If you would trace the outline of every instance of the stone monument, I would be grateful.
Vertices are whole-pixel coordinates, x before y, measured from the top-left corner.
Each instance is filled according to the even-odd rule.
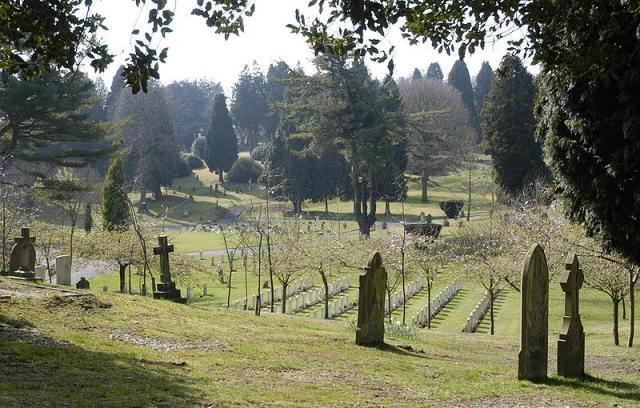
[[[365,273],[359,276],[359,298],[356,337],[356,344],[364,346],[376,346],[384,343],[384,308],[387,274],[382,264],[382,259],[379,253],[376,252],[366,268],[365,266]]]
[[[30,235],[30,229],[25,227],[21,229],[21,236],[14,238],[14,244],[10,252],[9,267],[8,275],[15,279],[34,281],[38,280],[35,273],[36,254],[34,244],[36,238],[31,236]]]
[[[521,344],[518,362],[518,379],[537,381],[547,379],[548,353],[548,269],[545,255],[542,247],[536,244],[532,246],[527,255],[524,262],[520,288],[521,298]]]
[[[61,285],[71,286],[71,279],[72,259],[70,255],[60,255],[55,258],[56,272],[56,284]]]
[[[559,281],[562,289],[565,294],[565,311],[557,345],[557,371],[560,376],[577,378],[584,376],[585,342],[585,338],[579,312],[579,292],[582,286],[584,280],[584,276],[579,264],[576,254],[572,252],[568,256],[565,265],[565,270],[560,277]]]
[[[181,297],[180,290],[176,288],[175,282],[172,282],[170,273],[169,258],[169,254],[174,251],[174,246],[169,244],[166,236],[158,236],[158,246],[153,247],[154,254],[160,256],[160,273],[161,283],[156,285],[156,289],[153,293],[153,299],[165,299],[174,301],[180,303],[186,303],[186,299]]]

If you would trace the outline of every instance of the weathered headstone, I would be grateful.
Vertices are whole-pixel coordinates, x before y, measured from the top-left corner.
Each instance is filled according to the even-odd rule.
[[[25,280],[36,280],[35,270],[36,254],[34,244],[36,238],[31,236],[29,228],[21,228],[21,236],[14,238],[14,244],[10,252],[9,265],[9,275],[13,278]]]
[[[524,262],[521,283],[521,346],[519,354],[518,379],[525,380],[542,380],[547,377],[548,355],[548,270],[546,258],[543,249],[540,245],[534,245],[527,254]]]
[[[174,246],[169,244],[166,236],[158,236],[158,246],[153,247],[154,255],[160,255],[160,273],[161,283],[156,285],[156,289],[153,293],[153,299],[166,299],[181,303],[185,303],[186,299],[181,297],[180,290],[176,288],[175,282],[172,282],[170,273],[169,258],[169,254],[174,251]]]
[[[579,264],[576,254],[572,252],[568,256],[565,266],[565,270],[560,277],[559,281],[562,289],[565,294],[565,311],[557,345],[557,369],[558,375],[569,377],[582,377],[584,373],[585,345],[585,339],[584,332],[579,313],[579,292],[583,284],[584,276]]]
[[[55,258],[56,270],[56,284],[61,285],[71,286],[71,255],[60,255]]]
[[[375,346],[384,343],[384,305],[387,274],[382,264],[382,259],[379,253],[376,252],[366,268],[364,274],[360,275],[359,280],[359,295],[358,312],[356,336],[356,344],[366,346]]]
[[[202,296],[207,296],[208,294],[208,285],[207,283],[203,283],[203,287],[202,288],[203,292]]]
[[[76,289],[90,289],[90,284],[88,280],[87,281],[84,277],[80,277],[82,278],[76,283]]]
[[[38,280],[44,280],[46,276],[47,269],[45,265],[39,265],[35,267],[35,278]]]

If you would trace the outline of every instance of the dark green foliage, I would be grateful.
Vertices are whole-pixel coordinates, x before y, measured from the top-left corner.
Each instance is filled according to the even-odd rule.
[[[205,165],[204,161],[197,156],[193,154],[187,153],[181,155],[182,159],[186,162],[190,170],[194,170],[201,169],[205,167]]]
[[[212,122],[206,137],[207,143],[207,153],[204,159],[211,172],[217,171],[220,177],[220,181],[224,183],[224,172],[229,170],[238,157],[238,144],[236,136],[226,104],[226,99],[224,94],[218,94],[215,98],[213,107]]]
[[[535,139],[534,132],[536,124],[533,114],[533,107],[536,91],[532,76],[527,71],[518,57],[511,55],[507,55],[503,59],[498,69],[491,89],[487,97],[483,114],[484,118],[483,127],[487,152],[492,156],[497,182],[508,194],[516,194],[528,183],[539,177],[546,177],[547,171],[542,158],[542,149]]]
[[[201,159],[202,159],[206,157],[207,147],[207,140],[205,135],[201,135],[194,140],[191,146],[191,153],[195,156]]]
[[[104,125],[89,121],[88,117],[92,109],[98,101],[93,83],[82,74],[61,75],[55,71],[32,80],[21,80],[3,73],[0,85],[0,156],[9,161],[22,161],[21,170],[41,181],[44,188],[53,188],[52,177],[55,173],[53,167],[82,168],[110,156],[114,149],[111,142],[106,140],[106,129]]]
[[[422,80],[423,78],[421,73],[419,69],[417,68],[415,68],[412,75],[412,80]]]
[[[562,69],[546,69],[539,80],[540,94],[536,109],[540,122],[537,135],[544,139],[549,161],[566,202],[569,215],[586,226],[589,232],[600,238],[605,248],[619,251],[636,265],[640,265],[640,132],[640,40],[637,29],[640,25],[640,10],[631,11],[630,3],[597,0],[592,2],[564,2],[555,9],[556,17],[545,26],[541,36],[553,33],[558,42],[557,48],[551,48],[545,56],[560,64]]]
[[[84,228],[85,232],[90,233],[92,229],[93,225],[92,206],[90,203],[86,203],[84,211]]]
[[[261,143],[253,149],[250,154],[252,159],[256,160],[257,161],[264,161],[266,158],[268,153],[271,148],[271,144],[269,143]]]
[[[448,84],[458,90],[461,94],[463,102],[469,114],[469,121],[476,132],[477,140],[480,141],[480,132],[478,115],[475,104],[475,99],[469,73],[466,64],[463,60],[457,60],[454,64],[448,76]]]
[[[484,104],[486,97],[490,90],[493,77],[493,72],[491,67],[487,61],[482,63],[481,68],[477,75],[474,90],[476,105],[481,121],[482,119],[482,112]]]
[[[247,183],[250,181],[253,183],[257,182],[263,171],[262,165],[250,158],[240,157],[233,165],[228,175],[228,180],[235,183]]]
[[[123,130],[124,142],[129,151],[124,158],[125,173],[133,188],[141,193],[152,192],[157,198],[161,196],[161,186],[171,184],[172,179],[190,174],[189,168],[179,155],[179,149],[173,134],[173,127],[169,117],[168,110],[163,91],[157,84],[152,84],[147,94],[133,95],[127,92],[120,92],[114,115],[115,120],[123,120],[126,125]]]
[[[294,75],[294,71],[282,60],[270,65],[267,72],[265,87],[265,94],[268,104],[268,112],[265,118],[263,126],[265,133],[265,139],[269,141],[275,136],[281,117],[281,109],[277,106],[284,101],[286,87],[285,83],[287,79]]]
[[[126,229],[130,224],[129,201],[127,193],[126,181],[123,162],[120,157],[115,157],[112,162],[104,181],[102,195],[102,209],[103,225],[104,229],[111,231],[115,230]]]
[[[435,62],[430,64],[427,70],[426,75],[426,79],[433,80],[443,81],[444,77],[443,72],[439,64],[440,63]]]
[[[185,149],[191,146],[193,141],[200,135],[205,135],[208,129],[210,122],[210,116],[215,95],[222,93],[222,88],[218,83],[210,81],[198,80],[200,81],[184,81],[174,82],[166,86],[164,90],[166,97],[168,110],[173,126],[173,131],[178,145],[181,149]]]
[[[263,127],[268,114],[269,110],[265,87],[265,80],[263,75],[256,66],[250,70],[248,66],[245,66],[234,86],[232,100],[230,110],[235,124],[238,129],[240,137],[240,141],[251,150],[256,146],[259,141],[259,131]]]

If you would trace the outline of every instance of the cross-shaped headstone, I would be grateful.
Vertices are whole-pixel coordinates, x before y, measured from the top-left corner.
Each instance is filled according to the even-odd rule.
[[[560,277],[560,284],[562,289],[565,294],[565,311],[558,341],[558,349],[557,364],[558,374],[567,377],[580,377],[584,375],[584,357],[585,353],[584,332],[579,313],[579,292],[583,284],[584,278],[584,274],[580,268],[577,256],[573,252],[568,255],[565,265],[565,270]]]
[[[565,272],[560,277],[560,284],[562,289],[565,294],[565,316],[574,316],[579,315],[579,291],[583,285],[584,275],[580,268],[578,259],[575,253],[570,253],[565,264]]]
[[[24,226],[21,230],[21,236],[14,238],[14,244],[11,251],[10,258],[10,272],[23,271],[34,272],[35,268],[36,256],[34,245],[36,237],[30,236],[30,229]]]
[[[169,264],[169,253],[174,252],[174,247],[172,244],[168,244],[167,236],[158,236],[158,246],[155,246],[153,249],[155,255],[160,255],[160,265],[161,283],[171,283],[171,278]]]

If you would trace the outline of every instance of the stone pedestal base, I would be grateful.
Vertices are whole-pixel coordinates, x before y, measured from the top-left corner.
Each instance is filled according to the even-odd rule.
[[[37,277],[34,271],[29,271],[15,270],[17,271],[10,272],[8,276],[12,279],[19,280],[37,282],[42,280],[41,278]]]
[[[164,299],[173,301],[179,303],[186,303],[186,298],[181,298],[180,290],[176,288],[175,282],[163,283],[157,284],[156,289],[153,293],[153,299]]]

